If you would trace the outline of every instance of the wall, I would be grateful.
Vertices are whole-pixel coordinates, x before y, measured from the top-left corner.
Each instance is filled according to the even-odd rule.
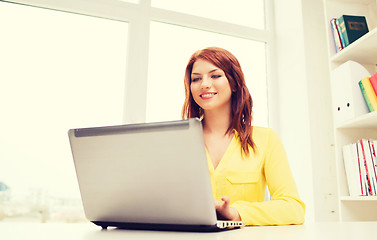
[[[331,95],[329,69],[327,53],[326,31],[325,24],[329,24],[325,20],[323,5],[323,0],[303,0],[304,32],[306,73],[308,86],[307,90],[310,110],[309,112],[310,124],[312,157],[313,178],[315,202],[315,212],[317,221],[329,221],[338,220],[338,204],[337,200],[335,159],[334,138]]]
[[[276,71],[276,80],[279,85],[279,101],[280,121],[279,132],[285,145],[287,152],[300,194],[307,205],[307,212],[306,217],[307,221],[326,221],[337,220],[336,183],[334,174],[335,170],[334,165],[333,133],[332,126],[331,103],[326,45],[325,26],[323,12],[322,0],[293,0],[281,1],[275,0],[276,42],[277,40],[276,53],[278,65]]]

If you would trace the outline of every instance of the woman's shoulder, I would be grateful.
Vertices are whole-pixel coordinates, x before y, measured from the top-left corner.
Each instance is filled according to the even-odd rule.
[[[274,129],[267,127],[253,126],[252,135],[254,142],[264,143],[265,144],[273,142],[277,140],[280,141],[280,138],[276,131]]]
[[[257,126],[253,126],[252,130],[253,136],[253,137],[255,136],[256,137],[261,135],[261,136],[273,134],[277,134],[276,133],[272,128],[266,127]]]

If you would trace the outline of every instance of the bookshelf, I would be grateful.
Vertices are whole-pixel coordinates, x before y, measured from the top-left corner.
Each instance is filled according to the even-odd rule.
[[[377,71],[377,0],[323,0],[324,5],[326,29],[327,29],[328,59],[330,72],[342,64],[350,60],[356,61],[365,67],[371,74]],[[339,221],[377,221],[377,196],[368,196],[350,197],[349,195],[342,154],[342,147],[347,144],[353,143],[362,138],[370,138],[377,139],[377,110],[363,115],[334,125],[335,145],[335,164],[337,179],[337,194],[339,210]],[[330,19],[339,17],[342,15],[357,15],[366,16],[369,32],[339,52],[337,54],[330,26]]]
[[[338,53],[339,54],[335,54],[330,58],[331,62],[345,62],[349,60],[353,60],[362,64],[365,63],[365,64],[372,63],[377,63],[377,50],[376,46],[377,38],[377,28],[375,28],[361,38],[352,43],[349,47],[347,47]]]

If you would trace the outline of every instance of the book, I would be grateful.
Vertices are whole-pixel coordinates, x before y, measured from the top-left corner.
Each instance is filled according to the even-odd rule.
[[[366,174],[365,168],[365,164],[363,154],[363,152],[360,141],[359,140],[356,144],[357,154],[357,160],[359,173],[360,183],[361,195],[366,196],[368,195],[368,190]]]
[[[371,155],[372,153],[369,144],[369,140],[367,139],[359,139],[362,148],[364,161],[366,180],[367,187],[368,191],[368,195],[375,196],[376,194],[376,183],[377,185],[376,178],[374,172],[374,167],[372,163]]]
[[[364,98],[366,103],[367,104],[370,111],[371,112],[372,112],[377,109],[377,96],[372,87],[369,77],[366,77],[359,81],[359,85]]]
[[[339,26],[342,37],[343,38],[345,47],[352,43],[361,37],[369,31],[366,20],[365,16],[346,15],[342,15],[342,16],[338,18]]]
[[[370,81],[373,89],[376,95],[377,95],[377,72],[375,73],[370,77]]]
[[[373,140],[369,139],[368,138],[368,142],[370,153],[369,151],[370,157],[369,159],[370,163],[370,169],[372,177],[371,177],[373,182],[374,188],[374,195],[377,195],[377,179],[376,158],[374,146]]]
[[[377,164],[376,152],[377,140],[367,139],[362,138],[364,139],[360,139],[355,143],[347,144],[342,147],[343,158],[344,164],[344,168],[350,196],[377,196]]]
[[[341,43],[342,49],[346,47],[345,44],[343,36],[341,33],[341,30],[339,25],[340,23],[339,24],[339,19],[336,19],[336,25],[338,32]]]
[[[377,140],[370,140],[370,146],[372,154],[372,158],[374,166],[376,177],[376,181],[377,179]]]
[[[330,21],[331,28],[333,36],[336,52],[338,52],[343,49],[343,46],[341,41],[339,29],[337,25],[337,20],[336,18],[332,18]]]
[[[360,171],[358,161],[358,157],[356,143],[352,143],[354,144],[350,144],[343,146],[342,151],[343,149],[343,158],[346,176],[347,180],[348,188],[350,196],[359,196],[363,195],[362,188],[362,183],[360,175]]]

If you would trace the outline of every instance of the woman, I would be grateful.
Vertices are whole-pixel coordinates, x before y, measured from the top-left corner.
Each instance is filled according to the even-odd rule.
[[[305,205],[300,199],[297,190],[288,162],[285,151],[278,135],[272,129],[252,126],[252,100],[245,83],[244,76],[238,61],[230,52],[220,48],[211,47],[195,52],[191,57],[186,68],[185,77],[185,100],[182,112],[182,119],[198,117],[202,120],[203,132],[216,208],[218,215],[224,219],[245,221],[247,225],[275,225],[300,224],[304,223]],[[264,194],[267,185],[271,195],[271,201],[264,201]]]

